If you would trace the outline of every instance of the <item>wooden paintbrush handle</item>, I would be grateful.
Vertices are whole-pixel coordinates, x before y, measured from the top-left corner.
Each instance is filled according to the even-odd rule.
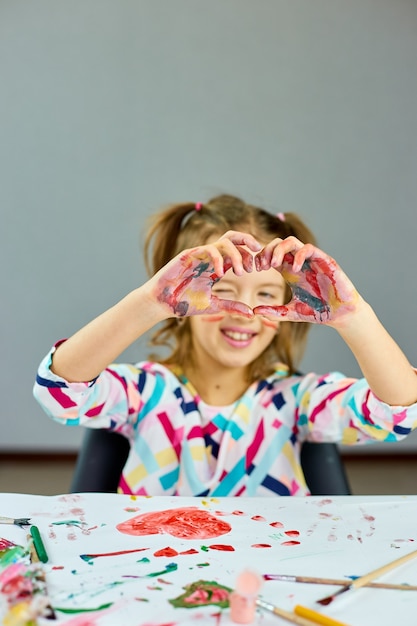
[[[259,607],[271,612],[281,618],[298,626],[316,626],[316,623],[311,621],[310,619],[306,619],[289,611],[287,611],[260,599],[258,599],[256,603]]]
[[[417,556],[417,550],[414,551],[399,558],[374,570],[365,575],[358,578],[352,581],[349,588],[359,588],[365,585],[369,582],[377,578],[411,560]]]

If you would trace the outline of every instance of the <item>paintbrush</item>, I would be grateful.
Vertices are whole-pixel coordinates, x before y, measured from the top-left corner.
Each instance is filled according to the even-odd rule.
[[[256,606],[266,610],[281,618],[298,626],[315,626],[315,624],[320,624],[326,626],[347,626],[347,625],[303,606],[297,605],[293,612],[282,609],[262,599],[258,598],[258,593],[262,584],[262,576],[251,570],[244,570],[238,577],[236,583],[236,589],[230,593],[229,597],[230,617],[233,622],[241,624],[248,624],[254,622]]]
[[[263,576],[264,580],[270,580],[284,582],[290,582],[303,583],[318,584],[340,586],[345,586],[350,583],[345,579],[337,579],[316,577],[276,574],[264,574]],[[369,582],[362,586],[383,589],[404,590],[417,591],[417,585],[399,584]]]
[[[13,524],[22,527],[30,524],[30,518],[14,518],[10,517],[0,516],[0,523],[3,524]]]
[[[319,604],[324,606],[328,605],[338,596],[348,591],[363,587],[374,579],[409,561],[417,556],[417,550],[414,551],[376,569],[363,576],[359,577],[332,594],[316,601]]]
[[[345,623],[343,623],[332,618],[302,606],[298,605],[295,607],[294,612],[287,611],[261,599],[257,599],[255,604],[259,607],[270,612],[279,617],[298,626],[315,626],[316,624],[320,624],[324,626],[349,626]]]

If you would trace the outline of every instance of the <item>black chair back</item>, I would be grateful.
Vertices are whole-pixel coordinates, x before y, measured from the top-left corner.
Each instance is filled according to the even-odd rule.
[[[92,492],[116,492],[121,474],[129,453],[130,446],[128,440],[123,436],[117,433],[101,429],[86,429],[85,434],[77,460],[70,489],[71,493]],[[351,491],[343,463],[337,445],[332,443],[317,443],[305,442],[302,447],[301,454],[301,464],[306,481],[312,495],[350,495]]]

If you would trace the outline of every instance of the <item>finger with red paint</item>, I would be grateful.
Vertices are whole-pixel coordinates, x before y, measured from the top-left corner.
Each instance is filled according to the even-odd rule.
[[[257,265],[275,267],[281,274],[291,289],[292,295],[290,302],[281,306],[257,306],[253,312],[270,318],[292,321],[304,321],[337,326],[347,314],[354,312],[359,298],[358,294],[351,282],[334,259],[310,244],[304,245],[294,238],[289,238],[269,247],[264,257],[262,252],[258,257]]]

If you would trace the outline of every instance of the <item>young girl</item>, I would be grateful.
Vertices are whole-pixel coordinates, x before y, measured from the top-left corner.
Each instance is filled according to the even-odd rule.
[[[120,492],[146,495],[245,496],[309,494],[298,459],[303,440],[340,442],[347,444],[401,440],[417,423],[417,377],[402,351],[382,326],[372,310],[334,260],[316,247],[313,235],[294,213],[273,215],[232,196],[218,196],[205,203],[173,205],[157,216],[145,242],[146,259],[152,258],[151,278],[70,338],[57,344],[40,365],[34,394],[49,416],[64,424],[116,430],[129,439],[132,448],[119,485]],[[310,323],[325,324],[338,332],[355,355],[365,378],[352,380],[339,373],[299,375],[296,370]],[[157,325],[151,342],[170,347],[168,356],[131,365],[112,363],[133,341]]]

